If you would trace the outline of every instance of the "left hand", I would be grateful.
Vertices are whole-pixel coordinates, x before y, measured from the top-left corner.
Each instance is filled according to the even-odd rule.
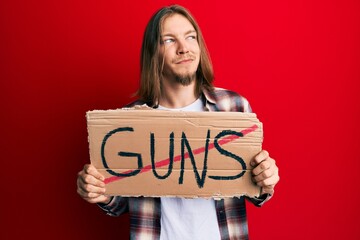
[[[255,183],[262,188],[261,190],[261,194],[263,194],[268,193],[272,195],[274,193],[274,189],[275,185],[279,182],[279,171],[277,166],[275,160],[270,157],[268,152],[264,150],[262,150],[259,154],[255,156],[253,160],[250,163],[250,165],[255,168],[251,171],[253,176],[252,178],[254,182]]]

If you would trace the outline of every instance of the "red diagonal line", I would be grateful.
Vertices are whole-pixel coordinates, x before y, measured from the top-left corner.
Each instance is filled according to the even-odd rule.
[[[240,137],[236,135],[233,135],[229,136],[219,140],[218,143],[220,145],[224,145],[235,140],[239,138]],[[155,167],[157,168],[169,165],[170,161],[170,158],[166,158],[168,159],[161,160],[155,163]],[[127,177],[121,176],[111,176],[113,177],[106,178],[104,181],[105,185],[106,184],[119,180],[120,180]],[[254,124],[252,127],[245,129],[241,132],[243,136],[244,136],[254,131],[258,128],[258,126]],[[201,147],[194,150],[193,151],[193,155],[201,154],[205,151],[205,147]],[[146,165],[148,166],[143,167],[139,173],[144,173],[149,171],[153,168],[152,167],[151,165]],[[177,162],[181,160],[181,155],[178,155],[174,157],[173,162]],[[208,150],[210,150],[214,148],[214,143],[212,143],[208,145]],[[129,170],[122,172],[122,174],[128,174],[132,172],[134,170]],[[189,154],[187,151],[184,156],[185,159],[189,158]]]

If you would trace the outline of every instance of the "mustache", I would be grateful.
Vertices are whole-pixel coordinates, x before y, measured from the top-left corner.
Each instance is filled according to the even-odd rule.
[[[182,57],[174,58],[172,62],[174,63],[178,63],[185,60],[195,60],[196,58],[194,55],[190,54],[185,54],[187,55],[180,56]]]

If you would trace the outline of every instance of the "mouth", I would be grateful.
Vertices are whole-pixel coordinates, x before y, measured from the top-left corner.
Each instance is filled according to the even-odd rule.
[[[190,58],[188,58],[184,59],[178,60],[174,63],[179,64],[183,64],[192,62],[194,59]]]

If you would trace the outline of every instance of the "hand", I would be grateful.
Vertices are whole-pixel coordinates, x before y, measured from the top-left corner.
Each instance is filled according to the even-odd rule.
[[[105,193],[105,189],[104,176],[101,175],[94,166],[90,164],[86,164],[83,169],[78,173],[77,184],[77,193],[85,200],[91,203],[102,203],[106,204],[110,202],[111,197],[109,196],[104,195]]]
[[[270,193],[268,194],[273,194],[275,185],[277,184],[280,178],[279,177],[279,171],[277,166],[275,160],[270,157],[268,152],[264,150],[263,150],[251,161],[250,165],[255,168],[252,170],[253,180],[258,186],[262,187],[261,192],[261,194]]]

